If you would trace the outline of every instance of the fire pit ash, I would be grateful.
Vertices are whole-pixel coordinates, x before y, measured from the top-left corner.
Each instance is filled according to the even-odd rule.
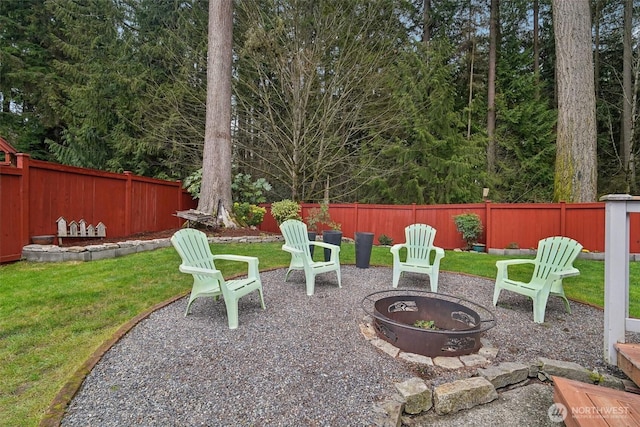
[[[373,319],[373,326],[378,337],[405,351],[430,357],[467,355],[477,352],[481,345],[480,339],[483,332],[495,326],[496,322],[494,315],[484,307],[465,299],[446,294],[415,290],[390,290],[376,292],[366,296],[362,301],[363,308]]]

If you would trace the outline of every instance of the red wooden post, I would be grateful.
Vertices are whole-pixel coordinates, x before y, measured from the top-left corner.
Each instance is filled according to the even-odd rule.
[[[355,218],[354,231],[354,236],[353,236],[355,239],[355,232],[359,230],[358,211],[358,204],[356,201],[354,204],[354,215],[353,217]]]
[[[566,236],[566,205],[565,201],[560,201],[560,235],[562,236]]]
[[[125,209],[124,215],[125,219],[125,234],[130,236],[132,227],[132,200],[133,196],[132,176],[132,172],[128,171],[124,171],[124,175],[125,175],[127,179],[125,187],[125,199],[124,203]]]
[[[485,200],[485,245],[487,252],[491,246],[492,241],[491,236],[492,232],[491,209],[491,203],[489,200]]]
[[[21,169],[22,173],[20,181],[20,190],[21,208],[22,212],[20,216],[20,234],[19,238],[22,245],[26,245],[30,243],[30,208],[31,204],[30,199],[30,168],[29,163],[31,155],[19,153],[16,156],[16,162],[17,168]]]
[[[182,192],[183,194],[182,187],[182,183],[181,181],[177,181],[177,186],[178,192],[177,190],[178,195],[177,206],[177,211],[181,211],[185,209],[183,209],[182,198]],[[176,216],[176,221],[177,227],[180,227],[181,223],[181,219],[180,218]]]

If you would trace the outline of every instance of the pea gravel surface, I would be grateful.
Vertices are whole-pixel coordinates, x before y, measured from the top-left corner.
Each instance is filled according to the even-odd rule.
[[[185,318],[186,297],[153,313],[137,325],[104,355],[88,376],[68,407],[62,422],[62,426],[196,426],[373,426],[378,416],[377,404],[397,393],[394,384],[419,375],[433,386],[474,375],[470,369],[446,370],[436,367],[418,367],[383,353],[364,338],[359,327],[366,315],[361,302],[369,293],[391,289],[392,270],[385,267],[358,268],[342,265],[342,288],[338,288],[334,272],[318,275],[314,296],[306,296],[303,272],[294,272],[284,283],[284,269],[261,272],[266,308],[262,311],[256,291],[244,297],[239,302],[239,329],[229,331],[224,302],[201,297],[192,304],[191,314]],[[533,323],[531,299],[503,290],[497,307],[492,307],[493,281],[472,276],[440,272],[439,292],[466,298],[491,310],[497,319],[497,325],[483,336],[500,351],[493,363],[508,361],[530,363],[541,357],[576,362],[587,368],[620,376],[603,362],[603,310],[571,301],[572,314],[566,313],[560,298],[549,298],[544,325]],[[406,273],[397,289],[428,289],[428,276]]]

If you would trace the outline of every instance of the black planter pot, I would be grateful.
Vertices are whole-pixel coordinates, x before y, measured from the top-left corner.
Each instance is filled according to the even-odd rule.
[[[327,243],[333,244],[339,246],[341,245],[342,237],[343,234],[342,231],[336,230],[328,230],[323,232],[323,241]],[[324,248],[324,258],[325,262],[330,260],[331,256],[331,250]]]
[[[356,232],[354,237],[355,245],[356,267],[361,268],[368,268],[370,264],[370,259],[373,245],[374,233],[366,232]]]
[[[308,231],[308,237],[309,241],[314,241],[316,240],[317,232],[313,231]],[[315,245],[309,245],[310,254],[313,259]]]

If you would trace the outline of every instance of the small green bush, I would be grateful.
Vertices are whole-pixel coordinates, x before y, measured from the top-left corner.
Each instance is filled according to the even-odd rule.
[[[276,221],[278,225],[285,221],[289,219],[293,219],[300,220],[302,219],[300,215],[302,208],[298,203],[289,199],[285,199],[280,201],[271,203],[271,213],[273,217]]]
[[[384,234],[381,234],[378,239],[380,245],[387,246],[391,246],[393,243],[393,239],[392,239],[388,236]]]
[[[463,240],[467,243],[467,248],[471,248],[473,244],[478,242],[478,239],[482,233],[483,227],[480,217],[474,213],[465,213],[457,215],[453,216],[457,231],[461,233]]]
[[[233,213],[236,219],[241,225],[246,226],[257,226],[261,224],[263,220],[266,213],[266,208],[261,207],[251,204],[247,202],[241,203],[235,202],[233,206]]]

